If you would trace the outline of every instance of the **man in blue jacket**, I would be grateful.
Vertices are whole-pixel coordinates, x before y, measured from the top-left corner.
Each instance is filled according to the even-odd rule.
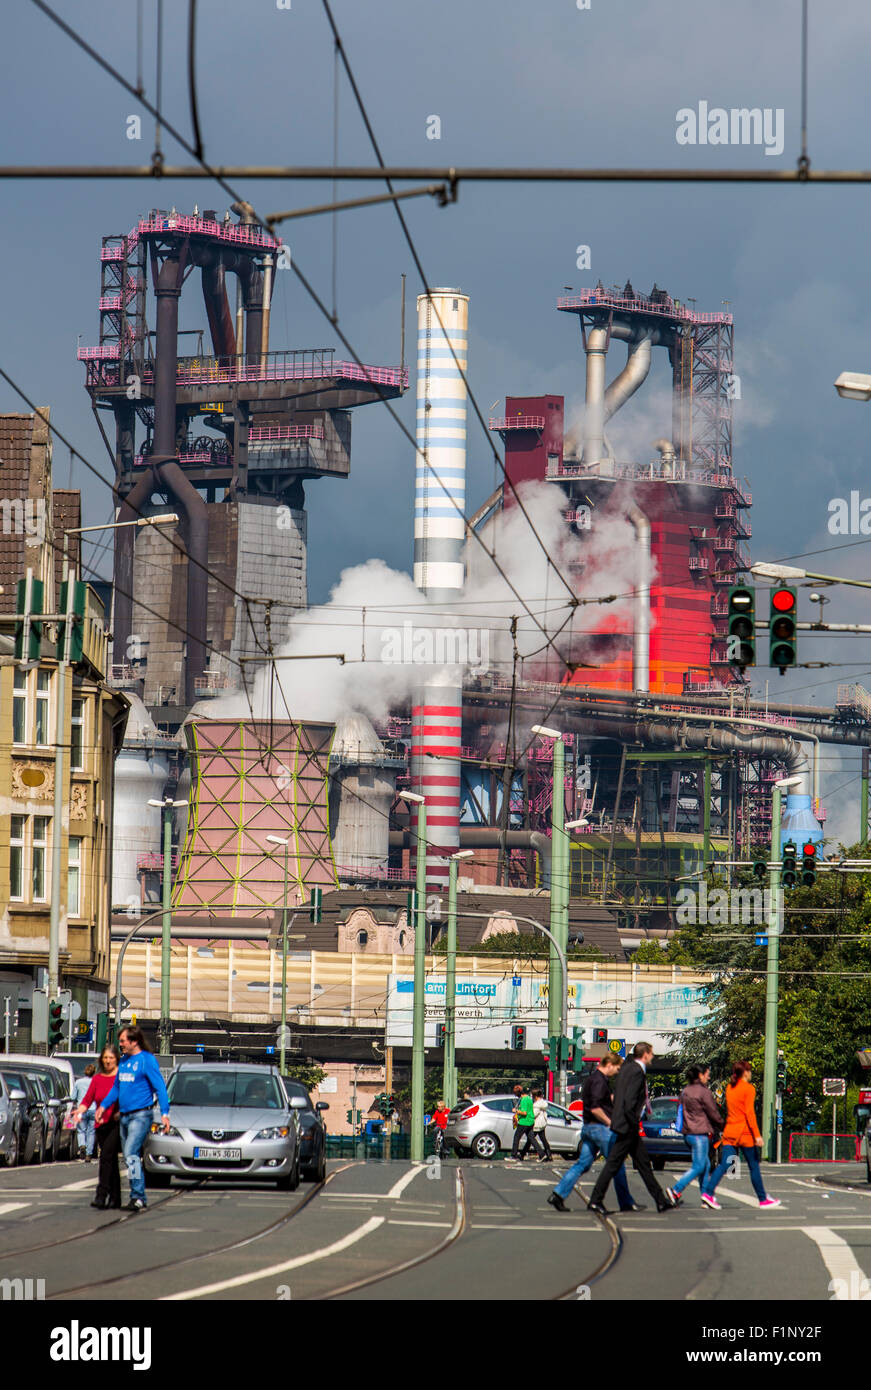
[[[119,1041],[123,1055],[114,1084],[95,1114],[95,1121],[99,1125],[104,1110],[117,1100],[119,1104],[121,1143],[130,1181],[131,1192],[127,1210],[137,1213],[146,1209],[145,1185],[142,1153],[153,1119],[153,1108],[155,1100],[160,1104],[163,1132],[168,1133],[170,1128],[168,1095],[157,1061],[145,1046],[144,1033],[138,1028],[128,1026],[121,1030]]]

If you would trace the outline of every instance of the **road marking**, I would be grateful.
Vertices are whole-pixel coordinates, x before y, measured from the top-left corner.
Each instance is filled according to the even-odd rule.
[[[843,1281],[848,1288],[858,1275],[860,1280],[864,1280],[864,1275],[849,1244],[829,1227],[803,1227],[803,1232],[817,1245],[820,1254],[833,1281]]]
[[[183,1301],[238,1287],[293,1270],[341,1252],[371,1233],[384,1223],[384,1218],[372,1217],[340,1240],[320,1249],[275,1265],[264,1267],[246,1274],[163,1297],[159,1301]]]
[[[63,1185],[57,1188],[50,1189],[56,1192],[69,1192],[80,1191],[94,1187],[96,1179],[96,1175],[86,1180],[82,1180],[72,1183]]]
[[[739,1202],[750,1206],[759,1209],[759,1201],[755,1196],[751,1197],[745,1194],[732,1191],[729,1189],[718,1188],[718,1196],[727,1196]]]
[[[388,1224],[419,1227],[447,1228],[451,1228],[454,1223],[448,1222],[394,1219],[388,1219]]]
[[[12,1202],[8,1203],[0,1204],[0,1216],[2,1216],[13,1211],[23,1209],[30,1206],[30,1203]]]
[[[553,1187],[555,1183],[551,1180],[541,1179],[526,1179],[524,1181],[525,1185],[536,1187]]]
[[[155,1228],[156,1233],[200,1233],[202,1228],[176,1227],[164,1227],[160,1228]]]
[[[386,1195],[389,1199],[396,1199],[400,1198],[404,1190],[419,1173],[427,1169],[429,1165],[421,1164],[416,1164],[394,1184]]]

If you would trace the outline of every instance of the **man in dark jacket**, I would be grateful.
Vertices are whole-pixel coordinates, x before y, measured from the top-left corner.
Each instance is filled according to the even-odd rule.
[[[627,1157],[631,1157],[659,1212],[670,1211],[672,1204],[654,1176],[647,1151],[640,1133],[640,1121],[648,1103],[646,1077],[646,1072],[654,1054],[653,1046],[645,1041],[635,1044],[632,1058],[623,1065],[616,1081],[611,1125],[616,1137],[588,1204],[589,1209],[600,1214],[607,1214],[604,1205],[604,1198],[610,1183]]]

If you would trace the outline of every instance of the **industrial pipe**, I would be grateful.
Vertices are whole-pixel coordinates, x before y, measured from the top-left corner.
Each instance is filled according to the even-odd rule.
[[[539,832],[524,830],[503,830],[498,827],[459,825],[459,844],[464,848],[499,848],[503,850],[532,849],[538,853],[542,861],[541,878],[541,888],[549,888],[551,879],[551,842],[549,837]],[[389,832],[389,845],[391,849],[411,848],[415,842],[413,830],[405,829]]]
[[[270,310],[273,279],[273,257],[268,254],[264,258],[262,308],[261,345],[261,367],[265,372],[269,347]]]
[[[649,692],[650,624],[651,535],[650,522],[637,505],[633,504],[629,510],[629,517],[635,529],[637,544],[637,581],[634,594],[633,619],[634,632],[633,643],[633,685],[635,692]]]
[[[628,343],[628,353],[626,365],[610,384],[604,394],[604,421],[610,419],[641,386],[649,374],[652,357],[652,337],[650,331],[644,331],[637,341]]]
[[[604,404],[605,380],[605,362],[608,340],[608,330],[604,327],[594,327],[587,334],[585,349],[586,355],[586,382],[583,461],[589,467],[602,459],[605,451],[604,434],[605,409]]]
[[[114,533],[112,640],[113,659],[116,664],[124,664],[128,661],[129,641],[132,634],[132,621],[134,578],[134,548],[135,528],[125,524],[140,518],[157,486],[152,468],[146,465],[130,491],[119,499],[116,517],[119,526]]]

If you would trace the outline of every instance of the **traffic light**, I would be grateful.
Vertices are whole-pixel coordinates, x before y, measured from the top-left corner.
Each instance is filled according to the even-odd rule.
[[[397,1110],[396,1097],[394,1093],[389,1093],[386,1098],[387,1104],[387,1114],[392,1115]]]
[[[446,1024],[436,1024],[436,1046],[441,1047],[445,1046],[446,1034]]]
[[[511,1046],[513,1050],[525,1050],[526,1046],[526,1026],[514,1025],[511,1031]]]
[[[762,858],[758,858],[754,861],[753,868],[753,874],[756,879],[762,881],[766,878],[768,871],[768,864],[766,859]]]
[[[311,889],[310,896],[310,905],[309,909],[310,921],[313,925],[320,923],[322,914],[322,903],[323,893],[321,888],[316,887]]]
[[[48,1028],[47,1043],[50,1050],[62,1044],[64,1029],[62,1015],[62,1002],[57,999],[51,999],[48,1006]]]
[[[776,1069],[776,1087],[779,1092],[785,1088],[787,1076],[787,1065],[785,1057],[782,1053],[778,1053]]]
[[[33,577],[32,571],[28,571],[27,577],[18,581],[16,612],[19,618],[16,623],[14,656],[16,661],[38,661],[41,655],[43,628],[42,622],[32,619],[31,614],[44,612],[44,586],[42,581]]]
[[[727,613],[728,623],[727,656],[730,663],[736,665],[742,670],[748,666],[754,666],[756,662],[755,629],[755,589],[739,584],[729,589]]]
[[[593,1040],[594,1044],[606,1044],[608,1040],[608,1033],[607,1029],[601,1028],[595,1028],[593,1031]]]
[[[586,1046],[586,1029],[582,1027],[573,1027],[573,1036],[575,1047],[576,1060],[580,1059]]]
[[[791,840],[783,845],[781,883],[784,888],[793,888],[796,884],[797,878],[796,846]]]
[[[802,867],[802,884],[808,887],[813,886],[816,880],[816,843],[808,840],[804,842],[802,849],[803,858]]]
[[[375,1097],[375,1107],[384,1118],[388,1118],[392,1112],[391,1098],[386,1093],[382,1093]]]
[[[407,894],[407,924],[413,928],[417,922],[419,896],[416,889],[410,889]]]
[[[782,675],[786,669],[797,666],[797,606],[796,589],[788,587],[779,587],[771,591],[770,602],[769,632],[770,636],[770,666],[778,668]]]

